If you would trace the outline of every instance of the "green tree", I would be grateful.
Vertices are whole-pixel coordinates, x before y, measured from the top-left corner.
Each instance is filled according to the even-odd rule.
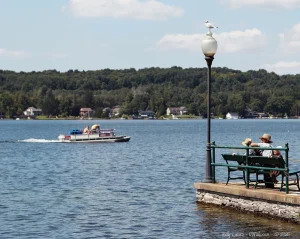
[[[56,99],[51,89],[50,88],[47,92],[45,97],[44,98],[42,105],[42,110],[44,115],[50,115],[55,116],[53,115],[58,115],[59,111],[59,103]]]
[[[274,97],[270,99],[269,99],[265,107],[265,111],[267,112],[271,112],[272,114],[279,115],[282,117],[284,117],[285,113],[288,115],[290,115],[290,111],[293,103],[292,99],[291,99],[284,97]]]
[[[59,110],[61,115],[64,116],[70,116],[72,112],[72,100],[68,98],[67,99],[64,98],[60,101],[59,106]]]

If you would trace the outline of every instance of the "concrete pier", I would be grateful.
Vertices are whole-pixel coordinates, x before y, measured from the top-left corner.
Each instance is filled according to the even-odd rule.
[[[272,189],[261,187],[255,189],[251,187],[247,189],[243,183],[232,183],[227,185],[224,183],[205,183],[199,182],[194,184],[195,189],[197,190],[197,201],[207,203],[233,208],[240,210],[261,214],[279,218],[294,222],[300,224],[300,193],[295,186],[290,186],[290,193],[286,195],[285,191],[279,192],[279,185]]]

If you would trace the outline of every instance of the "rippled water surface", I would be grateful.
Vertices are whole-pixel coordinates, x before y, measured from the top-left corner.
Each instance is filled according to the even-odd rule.
[[[19,121],[1,120],[0,125],[0,156],[1,160],[0,175],[0,238],[162,238],[166,239],[183,238],[252,238],[254,233],[261,238],[300,238],[300,226],[282,221],[196,203],[196,194],[193,184],[203,179],[205,170],[206,120],[181,120],[157,121],[153,120],[111,121]],[[291,167],[299,170],[300,158],[298,153],[299,143],[300,120],[212,120],[212,139],[218,144],[239,146],[247,136],[256,139],[264,133],[270,133],[274,141],[273,145],[284,145],[287,141],[290,145]],[[116,128],[118,134],[128,135],[132,137],[129,143],[76,143],[70,144],[57,142],[57,136],[61,133],[66,133],[71,129],[80,129],[98,122],[102,128]],[[217,180],[223,181],[226,173],[220,168]],[[270,235],[270,232],[275,232],[283,234]]]

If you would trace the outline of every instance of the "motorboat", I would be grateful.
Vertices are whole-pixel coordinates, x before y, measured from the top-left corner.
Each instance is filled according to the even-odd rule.
[[[125,135],[117,136],[116,134],[116,130],[114,129],[100,129],[100,125],[93,125],[90,131],[88,127],[88,125],[84,130],[80,130],[76,129],[70,130],[69,135],[60,134],[57,139],[61,142],[68,142],[66,143],[73,142],[127,142],[129,141],[131,137],[129,136],[123,136]]]

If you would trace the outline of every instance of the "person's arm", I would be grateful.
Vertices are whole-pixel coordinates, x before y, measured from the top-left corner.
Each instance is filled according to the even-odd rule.
[[[257,143],[251,143],[250,146],[253,147],[259,147],[259,144]]]

